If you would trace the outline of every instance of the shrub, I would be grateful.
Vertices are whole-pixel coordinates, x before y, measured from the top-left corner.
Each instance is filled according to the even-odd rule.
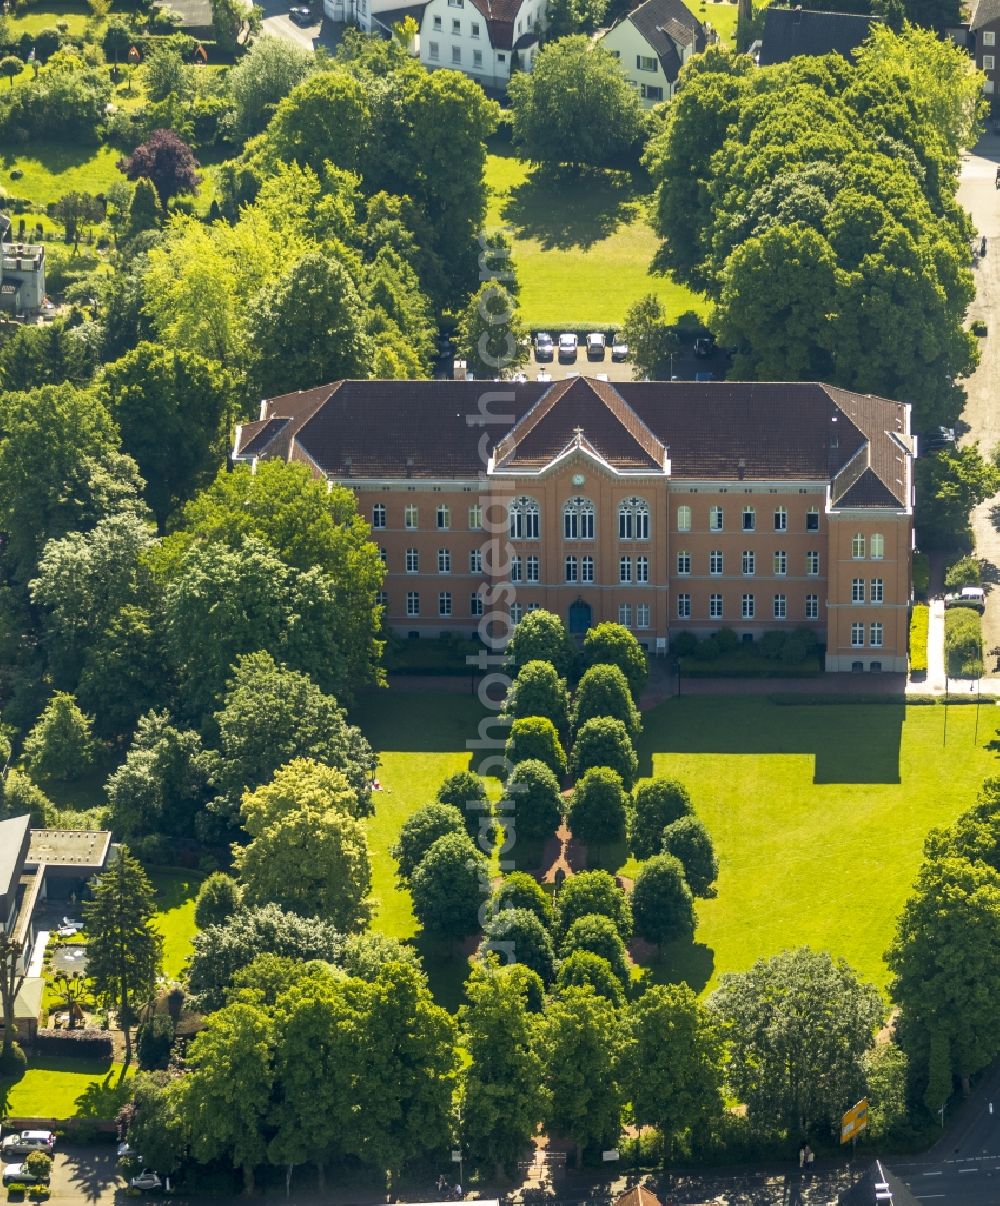
[[[633,924],[631,907],[628,897],[607,871],[594,870],[580,873],[567,880],[560,891],[558,901],[558,920],[560,933],[564,935],[578,918],[590,915],[607,916],[615,925],[622,939],[626,943],[631,940]]]
[[[699,644],[698,638],[692,632],[682,631],[672,636],[670,643],[670,650],[677,658],[692,656]]]
[[[714,637],[709,637],[701,641],[697,642],[692,651],[692,656],[699,661],[710,661],[714,660],[718,657],[720,652],[718,644]]]
[[[634,785],[638,768],[638,761],[631,738],[623,721],[609,717],[595,717],[585,722],[577,733],[572,752],[571,763],[573,774],[578,777],[595,767],[607,767],[617,772],[628,792]]]
[[[944,643],[949,675],[953,677],[978,678],[983,675],[982,644],[982,622],[978,613],[969,608],[957,607],[946,611]]]
[[[662,854],[651,859],[644,864],[636,877],[633,889],[632,903],[636,932],[641,937],[654,944],[693,937],[695,923],[692,892],[686,880],[680,859],[668,854]]]
[[[217,871],[207,877],[200,887],[195,904],[194,916],[197,927],[202,930],[209,925],[225,923],[237,910],[240,902],[240,893],[238,884],[232,876]]]
[[[511,727],[505,750],[506,758],[512,766],[529,759],[542,761],[560,779],[566,772],[566,757],[552,721],[544,717],[528,717],[515,720]]]
[[[175,1031],[173,1020],[166,1014],[153,1014],[137,1028],[136,1037],[138,1059],[140,1067],[147,1070],[167,1068]]]
[[[676,857],[682,864],[686,880],[694,895],[704,897],[711,895],[713,886],[718,874],[718,865],[711,837],[705,824],[695,816],[686,816],[665,827],[662,836],[662,851]]]
[[[978,337],[983,337],[987,335],[988,331],[987,323],[981,319],[974,319],[971,323],[970,327],[972,334]]]
[[[589,915],[577,919],[572,925],[564,938],[560,951],[561,958],[568,959],[576,950],[588,951],[607,961],[615,975],[623,985],[629,981],[629,974],[626,948],[614,923],[607,916]]]
[[[660,852],[663,832],[666,826],[692,813],[692,803],[687,789],[678,780],[661,777],[642,780],[635,789],[634,810],[631,831],[631,846],[633,854],[640,859],[646,859]]]
[[[910,670],[911,674],[925,674],[928,668],[927,653],[929,622],[929,607],[925,604],[915,604],[911,611],[909,631],[909,648]]]
[[[0,1054],[0,1078],[14,1080],[19,1079],[24,1073],[27,1063],[27,1058],[22,1048],[17,1042],[13,1042],[6,1054]]]
[[[627,796],[620,777],[613,769],[596,767],[587,771],[577,783],[571,798],[568,820],[575,838],[586,843],[598,845],[622,841],[628,826]]]
[[[770,631],[763,634],[759,642],[759,652],[768,659],[777,660],[781,658],[785,646],[786,634],[778,631]]]
[[[604,622],[588,630],[584,638],[582,651],[584,662],[588,667],[598,665],[617,665],[622,671],[629,685],[633,698],[637,704],[647,681],[649,670],[647,656],[635,637],[629,630],[620,624]]]
[[[541,839],[550,836],[562,821],[563,807],[559,781],[548,765],[537,759],[526,759],[516,765],[508,781],[502,806],[502,816],[508,818],[507,824],[514,832],[528,838]]]
[[[912,574],[913,590],[918,598],[926,598],[929,588],[929,558],[927,553],[917,551],[912,556]]]
[[[972,556],[963,556],[952,563],[945,572],[944,584],[947,589],[956,591],[966,586],[980,586],[982,579],[982,566],[980,560]]]
[[[441,837],[454,833],[466,834],[463,815],[452,805],[433,803],[419,809],[408,817],[401,828],[399,837],[391,852],[399,864],[398,873],[401,880],[408,880],[433,844]]]
[[[33,1053],[38,1056],[66,1057],[76,1059],[97,1059],[111,1061],[114,1053],[112,1036],[105,1032],[91,1029],[84,1030],[50,1031],[38,1030],[33,1046]]]
[[[741,643],[735,631],[730,628],[724,628],[712,635],[720,654],[724,656],[734,653],[739,647]]]
[[[32,1151],[25,1158],[24,1163],[28,1172],[34,1177],[47,1181],[51,1173],[52,1159],[47,1153],[40,1151]]]

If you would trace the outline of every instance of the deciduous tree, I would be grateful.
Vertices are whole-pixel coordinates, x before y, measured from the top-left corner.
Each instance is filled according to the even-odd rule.
[[[508,780],[501,806],[500,819],[508,830],[534,840],[543,839],[551,835],[560,825],[563,814],[563,805],[559,782],[555,774],[545,762],[534,758],[527,758],[516,764]]]
[[[573,677],[577,661],[577,651],[565,625],[559,617],[543,609],[536,609],[525,614],[517,624],[507,648],[508,655],[514,665],[520,668],[535,660],[551,663],[560,678],[568,680]]]
[[[161,206],[165,209],[170,198],[181,193],[195,192],[202,178],[196,173],[199,165],[190,148],[173,130],[160,129],[152,132],[144,143],[140,144],[129,156],[120,160],[118,166],[128,179],[134,181],[145,178],[152,182],[156,190]]]
[[[552,937],[535,911],[524,908],[514,908],[506,907],[492,915],[483,928],[485,937],[479,953],[484,957],[492,952],[499,956],[502,963],[517,962],[537,973],[546,985],[550,984],[555,974],[556,962]]]
[[[664,853],[675,856],[682,864],[686,881],[694,895],[704,897],[713,894],[713,886],[718,874],[718,865],[710,833],[702,821],[692,815],[673,822],[664,829],[662,837],[662,849]]]
[[[72,779],[87,771],[93,762],[95,753],[92,731],[92,720],[81,711],[73,695],[58,691],[52,697],[39,719],[24,741],[24,757],[26,765],[37,779],[63,781]]]
[[[561,777],[566,772],[566,757],[552,721],[545,717],[529,717],[515,720],[511,725],[504,755],[513,767],[526,760],[540,761],[551,770],[554,775]]]
[[[398,864],[398,873],[401,880],[408,881],[423,858],[438,839],[450,834],[466,834],[464,817],[455,805],[436,803],[424,806],[413,813],[403,822],[397,841],[391,852]]]
[[[695,922],[692,892],[685,878],[683,863],[671,854],[662,854],[654,857],[642,865],[636,877],[633,889],[632,904],[637,934],[649,942],[656,944],[677,940],[690,939],[694,932]]]
[[[413,872],[410,882],[414,912],[427,934],[445,940],[458,941],[479,930],[479,908],[489,896],[489,865],[485,857],[465,834],[447,834],[436,840]]]
[[[566,681],[560,677],[553,664],[547,661],[533,660],[521,665],[508,693],[503,712],[515,719],[537,716],[546,717],[551,720],[559,734],[564,735],[568,730]]]
[[[628,816],[627,797],[620,775],[608,767],[594,767],[585,773],[574,788],[568,812],[568,823],[577,839],[589,844],[601,845],[622,841],[625,837]]]
[[[578,918],[571,924],[564,937],[559,952],[563,960],[578,950],[589,951],[606,960],[623,985],[629,983],[629,968],[626,947],[614,922],[606,916],[594,914]]]
[[[476,379],[505,379],[511,377],[527,359],[529,343],[528,332],[520,317],[515,299],[499,282],[487,281],[472,296],[459,316],[457,326],[457,350]]]
[[[625,626],[611,622],[604,622],[589,629],[584,638],[582,650],[583,662],[588,667],[599,665],[615,665],[622,671],[628,683],[634,702],[638,703],[648,678],[649,670],[647,655],[634,635]]]
[[[580,778],[593,768],[610,768],[618,774],[626,790],[630,791],[635,783],[638,767],[638,760],[626,725],[620,720],[611,717],[599,716],[586,720],[576,733],[570,761],[572,773]]]
[[[633,928],[632,910],[628,897],[608,872],[600,870],[582,872],[567,879],[560,889],[557,902],[558,918],[558,932],[563,936],[577,918],[589,915],[599,915],[607,917],[613,922],[624,943],[631,941]]]
[[[634,815],[630,834],[632,850],[635,856],[640,859],[648,858],[662,850],[663,829],[693,812],[689,791],[677,780],[660,777],[640,781],[636,786],[634,800]]]
[[[618,665],[591,665],[582,677],[573,694],[572,717],[572,727],[577,733],[588,720],[604,717],[620,720],[634,741],[642,731],[641,717],[632,697],[627,679]]]

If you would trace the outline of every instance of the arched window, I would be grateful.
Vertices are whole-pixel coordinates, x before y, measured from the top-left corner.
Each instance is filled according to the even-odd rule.
[[[529,539],[536,540],[540,538],[540,508],[538,502],[532,498],[523,496],[512,501],[509,508],[510,528],[510,539],[515,540]]]
[[[594,506],[591,500],[580,497],[576,497],[569,500],[564,507],[564,538],[570,540],[593,540],[595,531],[595,515]]]
[[[649,540],[649,508],[647,503],[644,499],[637,497],[632,497],[622,501],[619,505],[618,513],[619,521],[619,540]]]

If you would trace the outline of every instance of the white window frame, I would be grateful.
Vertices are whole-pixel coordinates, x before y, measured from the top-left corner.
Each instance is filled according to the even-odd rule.
[[[439,574],[451,574],[451,554],[450,549],[444,548],[439,548],[437,554],[437,565]]]
[[[619,540],[629,540],[644,541],[649,539],[650,521],[650,515],[649,506],[645,499],[635,496],[621,501],[618,508],[619,534]]]
[[[470,531],[477,531],[482,529],[482,517],[483,509],[481,504],[472,504],[468,510],[468,526]]]
[[[446,618],[452,616],[453,612],[453,602],[451,592],[447,591],[439,592],[438,601],[439,607],[438,613],[439,617]]]
[[[680,550],[676,555],[677,576],[689,576],[691,573],[691,553],[687,550]]]
[[[751,620],[755,618],[755,596],[751,593],[744,593],[741,598],[741,618],[745,620]]]
[[[884,627],[882,623],[877,621],[870,624],[869,639],[871,648],[884,648]]]
[[[621,557],[619,560],[619,582],[623,584],[631,584],[632,580],[632,562],[630,557]]]
[[[871,534],[869,544],[869,560],[884,560],[885,541],[884,534],[876,532]]]
[[[420,616],[420,599],[419,592],[413,591],[407,592],[406,613],[408,617]]]
[[[563,532],[565,540],[593,540],[595,536],[596,524],[594,503],[588,498],[578,496],[568,500],[563,506]]]
[[[865,560],[866,539],[863,533],[855,533],[852,538],[851,549],[851,555],[853,560]]]
[[[371,525],[373,529],[385,529],[387,525],[387,511],[384,504],[374,504],[372,508],[372,523]]]
[[[651,609],[649,603],[639,603],[636,607],[636,628],[641,630],[651,628]]]
[[[709,604],[708,615],[710,619],[719,620],[723,619],[724,603],[723,594],[719,592],[714,592],[709,595]]]
[[[773,596],[772,612],[774,620],[783,620],[787,619],[787,596],[782,593],[778,593]]]
[[[820,526],[820,516],[819,509],[815,507],[810,507],[806,513],[806,531],[818,531]]]
[[[482,548],[476,548],[469,551],[469,572],[473,574],[479,574],[483,573]]]
[[[715,577],[724,575],[724,552],[721,550],[711,550],[709,554],[709,575]]]
[[[806,595],[805,602],[805,620],[818,620],[819,616],[819,594],[811,593]]]
[[[820,572],[820,554],[818,550],[810,550],[805,553],[806,565],[806,576],[819,576]]]
[[[484,615],[484,601],[482,595],[477,591],[470,594],[470,616],[475,617]]]
[[[580,581],[592,583],[594,580],[594,558],[589,555],[585,555],[580,558]]]
[[[851,626],[851,648],[863,648],[865,637],[865,626],[863,622],[854,622]]]
[[[540,558],[536,555],[530,555],[525,558],[525,581],[538,583],[540,576]]]
[[[773,570],[775,576],[787,576],[787,563],[788,559],[786,550],[776,550],[773,555]]]
[[[677,594],[677,615],[678,619],[691,619],[691,594],[684,592]]]
[[[428,59],[435,62],[440,61],[440,49],[438,41],[428,40]]]
[[[649,581],[649,558],[645,555],[636,557],[635,564],[635,582],[641,584],[647,584]]]
[[[408,574],[415,574],[420,572],[419,567],[420,556],[418,548],[408,548],[405,553],[405,572]]]
[[[741,557],[741,569],[743,576],[755,576],[756,555],[754,550],[743,550]]]
[[[720,506],[712,506],[709,510],[709,530],[713,532],[720,532],[724,530],[724,509]]]
[[[852,605],[857,605],[864,604],[866,599],[865,578],[855,578],[851,580],[851,601]]]
[[[579,561],[577,557],[571,555],[564,558],[564,566],[565,582],[570,583],[575,583],[579,581]]]
[[[620,603],[618,607],[618,623],[627,628],[632,628],[632,607],[630,603]]]
[[[742,513],[742,531],[756,531],[756,511],[754,507],[750,506],[744,506]]]
[[[528,496],[520,496],[511,503],[508,511],[509,519],[509,534],[511,540],[538,540],[540,536],[540,506],[536,499]]]
[[[676,516],[677,532],[691,532],[692,510],[690,505],[682,504],[677,507]]]
[[[881,605],[884,601],[884,579],[880,578],[872,578],[869,582],[869,599],[872,604]]]
[[[414,504],[408,504],[404,510],[404,529],[409,530],[417,530],[419,527],[419,508]]]
[[[774,512],[774,530],[777,532],[786,531],[788,524],[788,514],[787,509],[783,506],[778,506]]]

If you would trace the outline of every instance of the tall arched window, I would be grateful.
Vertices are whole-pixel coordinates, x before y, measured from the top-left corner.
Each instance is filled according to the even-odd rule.
[[[532,498],[523,496],[512,501],[509,508],[510,528],[510,539],[515,540],[529,539],[536,540],[540,538],[540,508],[538,502]]]
[[[623,540],[649,540],[649,508],[647,503],[644,499],[637,497],[632,497],[622,501],[619,505],[618,513],[619,521],[619,538]]]
[[[580,497],[576,497],[569,500],[564,507],[564,538],[571,540],[590,540],[594,538],[595,524],[595,517],[594,506],[591,500]]]

